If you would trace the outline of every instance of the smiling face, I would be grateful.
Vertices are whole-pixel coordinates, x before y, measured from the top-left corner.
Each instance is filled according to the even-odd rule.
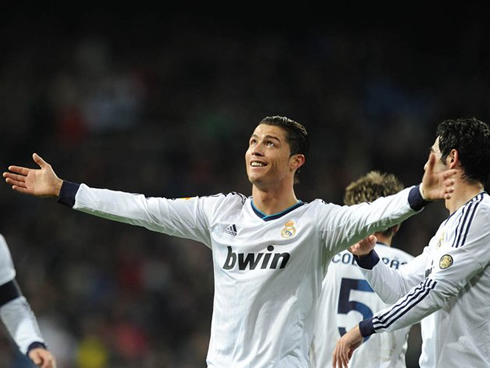
[[[294,180],[294,172],[301,166],[304,161],[304,155],[295,155],[291,156],[289,143],[287,141],[286,133],[284,129],[278,126],[263,124],[259,124],[253,133],[249,141],[249,146],[245,154],[246,167],[248,178],[253,185],[260,189],[266,190],[278,186],[290,185],[292,188]]]

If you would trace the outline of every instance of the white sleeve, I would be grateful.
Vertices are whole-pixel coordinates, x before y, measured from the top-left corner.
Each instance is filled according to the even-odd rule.
[[[407,294],[410,289],[425,279],[425,274],[427,259],[430,255],[429,247],[425,247],[423,253],[410,261],[406,264],[397,269],[386,266],[382,261],[378,261],[373,267],[366,268],[362,266],[362,260],[357,260],[361,265],[359,269],[377,295],[382,299],[384,303],[390,304],[394,303]]]
[[[15,298],[0,306],[0,317],[5,325],[10,334],[22,353],[26,353],[30,344],[34,342],[40,342],[44,344],[44,340],[41,335],[36,319],[26,299],[15,290],[13,294]],[[0,235],[0,290],[5,293],[5,286],[16,288],[13,284],[16,273],[11,255],[4,237]],[[7,300],[11,298],[12,292],[9,291],[7,296],[0,294],[0,299],[7,297]]]
[[[14,279],[16,275],[15,269],[13,263],[11,255],[4,237],[0,233],[0,286]]]
[[[425,317],[445,306],[453,298],[480,273],[490,264],[490,253],[487,248],[490,243],[490,215],[487,208],[484,213],[480,213],[473,218],[472,223],[466,234],[464,243],[449,247],[440,258],[434,262],[430,275],[417,286],[411,289],[406,295],[391,307],[376,314],[373,318],[373,326],[376,331],[392,331],[418,322]]]
[[[86,184],[81,184],[76,194],[73,208],[77,210],[110,220],[144,227],[150,230],[174,236],[186,238],[198,241],[210,246],[210,240],[209,220],[210,216],[218,211],[217,207],[222,204],[225,195],[171,199],[159,197],[146,197],[141,194],[135,194],[105,189],[90,188]]]
[[[349,206],[327,205],[321,210],[317,219],[323,239],[330,252],[337,253],[346,249],[371,234],[378,231],[383,231],[403,221],[422,210],[424,206],[427,202],[423,201],[417,186],[413,186],[405,189],[396,194],[385,197],[381,197],[370,203],[366,202],[359,204]]]
[[[7,303],[0,308],[0,316],[7,329],[22,353],[26,355],[28,347],[33,343],[38,342],[45,343],[38,326],[37,321],[25,297],[21,296]]]

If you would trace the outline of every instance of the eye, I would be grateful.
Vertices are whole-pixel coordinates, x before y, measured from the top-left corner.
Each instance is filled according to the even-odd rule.
[[[251,139],[249,143],[250,146],[255,145],[257,142],[257,140],[255,139]]]
[[[271,141],[267,141],[266,144],[267,147],[273,147],[276,145]]]

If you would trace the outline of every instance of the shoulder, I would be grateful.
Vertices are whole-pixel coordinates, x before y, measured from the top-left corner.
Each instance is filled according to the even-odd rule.
[[[235,203],[243,205],[247,201],[248,197],[242,194],[235,192],[231,192],[227,193],[219,193],[212,195],[201,197],[205,200],[220,202]]]
[[[226,194],[225,197],[232,201],[241,203],[243,205],[247,201],[248,197],[240,193],[236,192],[230,192]]]
[[[0,235],[0,257],[3,259],[6,255],[9,259],[10,257],[10,252],[6,241],[3,235],[1,233]]]
[[[450,218],[454,218],[453,223],[460,227],[470,228],[473,227],[479,231],[485,231],[486,233],[490,233],[490,227],[488,227],[488,223],[490,223],[490,197],[485,191],[477,195],[470,200],[461,208],[457,212],[457,216],[450,216]]]
[[[319,198],[315,199],[310,202],[304,202],[304,208],[310,210],[317,210],[321,211],[322,210],[326,210],[336,208],[340,208],[343,206],[332,203],[331,203]]]
[[[490,196],[488,193],[484,192],[478,195],[469,203],[474,202],[475,205],[478,206],[478,211],[479,215],[486,218],[486,219],[490,219]]]
[[[219,193],[212,195],[197,197],[188,198],[190,202],[197,201],[198,205],[203,209],[207,211],[217,212],[221,212],[240,209],[244,206],[247,201],[248,197],[242,194],[235,192],[231,192],[227,193]]]

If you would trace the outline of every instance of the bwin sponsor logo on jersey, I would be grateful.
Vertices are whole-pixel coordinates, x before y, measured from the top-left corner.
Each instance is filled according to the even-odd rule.
[[[281,269],[285,268],[290,258],[290,254],[286,252],[280,253],[272,253],[274,249],[274,246],[270,245],[266,248],[269,253],[235,253],[230,245],[228,248],[228,252],[227,257],[223,265],[223,269],[230,270],[234,268],[238,265],[238,270],[244,270],[248,269],[253,270],[257,268],[264,269],[275,269],[279,268]]]

